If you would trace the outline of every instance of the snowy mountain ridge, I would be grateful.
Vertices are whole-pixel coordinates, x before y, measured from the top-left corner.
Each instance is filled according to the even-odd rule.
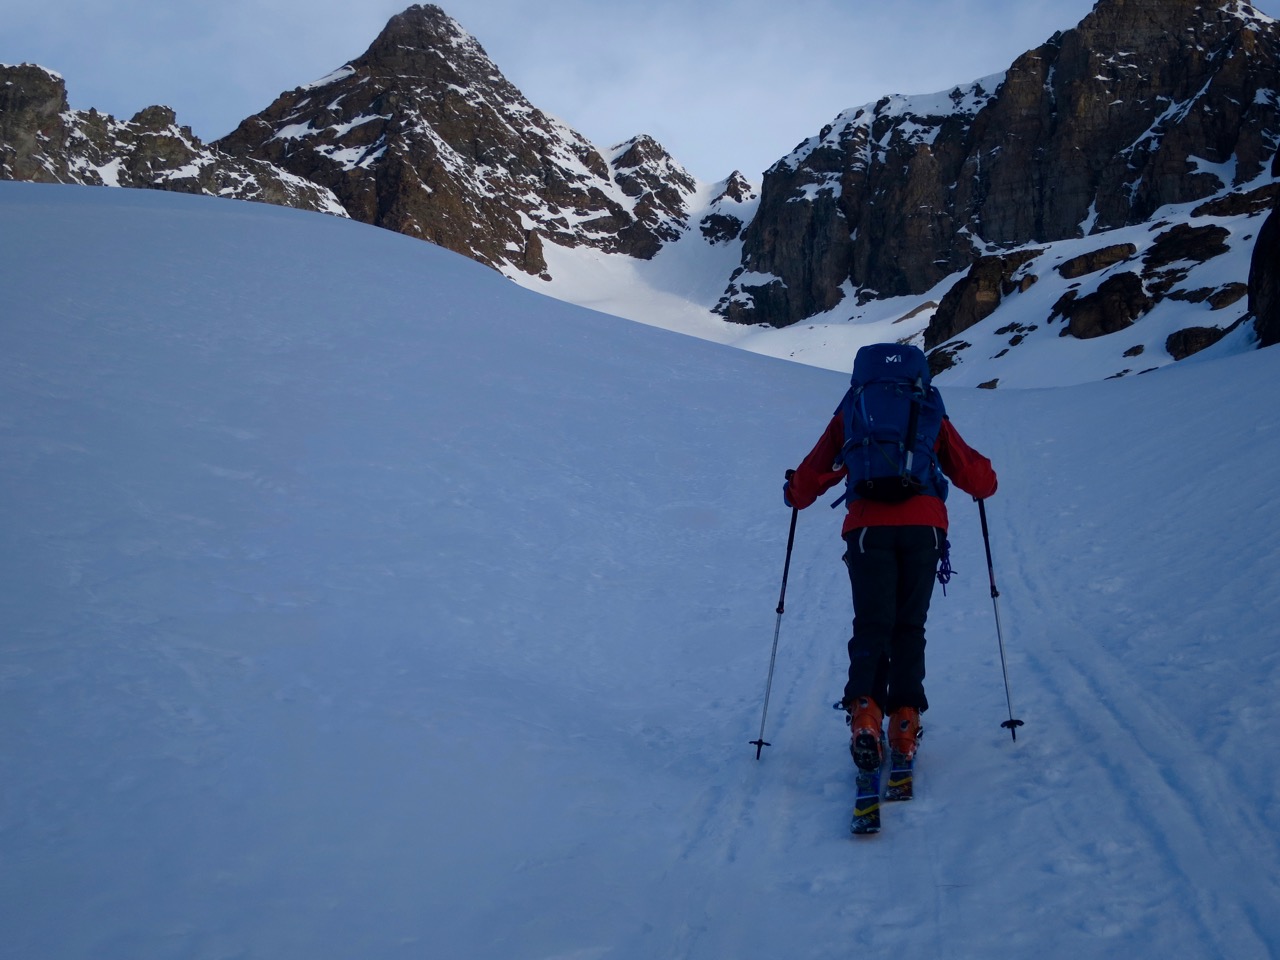
[[[188,127],[180,126],[171,108],[150,106],[126,122],[94,111],[71,110],[67,101],[65,82],[59,73],[34,64],[0,65],[0,179],[154,189],[274,203],[346,217],[346,211],[331,192],[271,164],[249,158],[234,158],[199,141]]]
[[[995,93],[1004,83],[1006,74],[1002,72],[978,80],[968,85],[932,94],[905,95],[897,94],[843,112],[814,137],[804,142],[777,163],[796,170],[816,151],[825,147],[839,146],[857,160],[860,156],[864,171],[874,164],[884,162],[891,139],[895,136],[914,146],[933,146],[945,123],[960,118],[973,118],[991,101]],[[836,175],[831,182],[838,185],[840,178]]]

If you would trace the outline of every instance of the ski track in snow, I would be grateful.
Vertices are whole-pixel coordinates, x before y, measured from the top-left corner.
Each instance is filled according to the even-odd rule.
[[[1069,863],[1073,848],[1107,865],[1111,896],[1100,896],[1090,932],[1107,937],[1128,934],[1176,955],[1190,943],[1203,944],[1212,955],[1268,956],[1276,938],[1273,904],[1280,901],[1275,865],[1280,859],[1274,830],[1237,790],[1240,763],[1257,763],[1257,751],[1224,758],[1213,746],[1238,721],[1210,686],[1175,699],[1151,688],[1150,663],[1117,654],[1117,648],[1137,652],[1126,630],[1150,626],[1151,613],[1124,608],[1133,582],[1181,572],[1179,561],[1241,526],[1219,502],[1199,503],[1199,516],[1164,517],[1142,512],[1142,498],[1160,482],[1170,459],[1162,433],[1133,434],[1131,423],[1163,418],[1177,424],[1196,419],[1228,424],[1221,463],[1230,459],[1230,442],[1244,443],[1256,409],[1253,394],[1235,394],[1203,369],[1194,373],[1213,398],[1207,401],[1188,386],[1176,401],[1153,405],[1147,397],[1128,396],[1134,406],[1114,429],[1119,450],[1127,448],[1126,490],[1115,499],[1128,503],[1137,522],[1130,529],[1106,528],[1080,517],[1098,491],[1096,483],[1081,483],[1067,496],[1064,483],[1044,491],[1045,503],[1020,502],[1016,518],[1004,526],[1014,577],[1004,585],[1019,623],[1045,625],[1026,641],[1028,668],[1041,690],[1038,704],[1049,711],[1036,724],[1063,743],[1052,774],[1069,793],[1068,818],[1058,820],[1054,855]],[[1001,444],[1000,455],[1012,475],[1053,477],[1071,473],[1072,466],[1052,454],[1076,446],[1057,437],[1037,443]],[[1157,546],[1139,566],[1120,561],[1123,538],[1154,534]],[[1211,654],[1241,673],[1251,668],[1241,651],[1224,646]],[[1073,523],[1097,534],[1083,538],[1074,557],[1066,554]],[[1223,890],[1217,880],[1228,870],[1247,878],[1239,889]],[[1045,415],[1025,415],[1014,435],[1026,438]],[[1097,564],[1092,577],[1076,582],[1063,568]],[[1187,908],[1171,918],[1164,906],[1173,897]],[[1141,637],[1158,643],[1163,638],[1149,630]],[[1058,566],[1043,563],[1043,554],[1059,558]],[[1228,623],[1237,610],[1218,611]],[[1264,472],[1276,475],[1276,464],[1267,463]]]
[[[487,957],[520,960],[847,958],[851,951],[901,958],[1268,957],[1280,952],[1280,773],[1276,772],[1280,537],[1274,350],[1180,366],[1129,380],[1047,391],[947,391],[956,426],[996,463],[1002,488],[988,506],[1015,711],[1027,723],[1011,741],[976,507],[961,493],[950,499],[954,581],[934,598],[929,624],[929,698],[914,801],[885,805],[880,836],[849,836],[854,775],[839,711],[851,607],[836,514],[820,501],[799,520],[762,759],[754,758],[788,523],[780,479],[809,450],[843,390],[846,376],[748,354],[537,298],[474,264],[403,237],[295,211],[154,193],[0,183],[0,276],[12,312],[0,314],[0,519],[8,544],[0,575],[0,864],[0,939],[21,957]]]

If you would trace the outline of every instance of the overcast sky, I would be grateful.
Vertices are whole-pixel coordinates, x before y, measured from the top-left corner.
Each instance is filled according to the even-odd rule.
[[[560,118],[603,148],[641,132],[654,136],[697,177],[716,181],[738,168],[753,178],[840,112],[890,93],[931,93],[1004,70],[1016,56],[1080,22],[1095,0],[580,0],[445,0],[440,5],[481,43],[503,73],[539,108]],[[154,102],[167,105],[206,142],[228,133],[244,118],[266,107],[280,92],[319,78],[364,51],[392,15],[411,5],[403,0],[225,0],[212,3],[135,0],[0,0],[0,63],[34,62],[63,74],[72,108],[98,110],[125,119]],[[1280,0],[1263,0],[1257,7],[1276,16]]]

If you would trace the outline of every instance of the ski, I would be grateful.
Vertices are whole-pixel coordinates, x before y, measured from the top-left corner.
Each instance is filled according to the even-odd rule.
[[[889,802],[908,801],[913,798],[913,758],[900,753],[894,750],[891,755],[891,765],[885,789],[884,799]]]
[[[889,769],[885,791],[885,800],[890,802],[909,801],[914,797],[914,750],[910,756],[895,749],[891,749]],[[916,731],[916,741],[918,745],[923,733],[923,728]]]
[[[910,801],[914,796],[913,758],[895,751],[888,751],[889,759],[887,777],[882,765],[870,770],[858,769],[856,780],[856,796],[850,828],[853,835],[866,835],[881,832],[881,803]]]
[[[878,833],[880,829],[880,791],[881,769],[878,767],[871,770],[858,769],[856,781],[856,796],[850,828],[853,835],[862,835]]]

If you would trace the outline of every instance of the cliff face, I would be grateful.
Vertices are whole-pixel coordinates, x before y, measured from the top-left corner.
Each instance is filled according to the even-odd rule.
[[[17,66],[0,66],[0,171],[6,179],[56,182],[67,177],[67,161],[59,147],[69,138],[65,115],[69,112],[64,82],[59,76],[31,63]]]
[[[1255,319],[1255,330],[1262,348],[1280,343],[1280,195],[1277,195],[1275,206],[1262,226],[1255,244],[1248,283],[1249,308]],[[1273,176],[1280,177],[1280,154],[1276,155],[1272,169]]]
[[[716,310],[730,320],[785,326],[831,308],[851,290],[860,301],[924,292],[949,275],[1005,248],[1078,237],[1145,221],[1161,206],[1201,199],[1261,175],[1280,138],[1280,31],[1275,23],[1236,0],[1102,0],[1080,25],[1019,58],[1007,72],[934,97],[893,97],[847,112],[765,173],[759,214],[744,234],[743,260]]]
[[[604,155],[586,139],[531,105],[501,74],[477,42],[437,6],[414,6],[393,18],[366,52],[327,78],[285,94],[217,144],[231,154],[263,160],[331,189],[354,218],[429,240],[496,267],[509,265],[535,275],[544,271],[542,240],[649,258],[685,229],[694,181],[655,141],[641,136]]]
[[[127,122],[94,111],[70,111],[63,78],[36,65],[0,67],[0,178],[26,181],[151,188],[269,202],[303,209],[346,215],[334,196],[326,189],[260,161],[233,157],[202,143],[188,128],[178,126],[173,110],[160,106],[147,107]]]

